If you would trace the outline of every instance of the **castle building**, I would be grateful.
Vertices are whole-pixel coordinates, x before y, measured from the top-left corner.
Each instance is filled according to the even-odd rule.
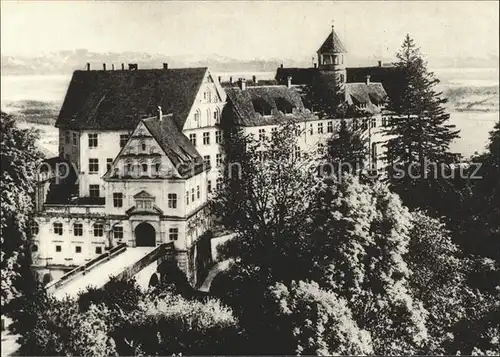
[[[383,106],[387,94],[382,83],[371,81],[368,74],[363,81],[351,81],[346,48],[333,29],[317,52],[318,65],[311,68],[278,68],[275,81],[247,81],[241,77],[237,82],[223,83],[214,79],[208,68],[188,68],[170,69],[166,63],[162,69],[139,69],[135,63],[119,70],[86,70],[74,72],[56,124],[59,131],[59,156],[45,161],[37,183],[35,224],[33,228],[33,268],[46,283],[91,260],[123,242],[130,247],[146,246],[153,247],[173,241],[177,253],[193,260],[196,253],[196,242],[211,226],[211,218],[207,208],[209,193],[220,185],[219,169],[224,160],[222,118],[260,139],[270,136],[283,121],[292,120],[298,124],[296,155],[306,152],[324,152],[329,138],[336,133],[342,117],[320,117],[303,103],[302,87],[320,80],[331,85],[340,102],[366,112],[366,118],[352,120],[353,125],[361,125],[370,149],[370,165],[377,169],[380,150]],[[359,69],[355,77],[370,71]]]
[[[345,119],[350,122],[353,126],[362,128],[362,135],[367,141],[369,155],[368,166],[379,171],[384,164],[381,159],[385,150],[382,144],[385,140],[381,128],[387,120],[383,119],[385,103],[388,95],[385,88],[386,84],[397,83],[396,78],[401,78],[393,67],[382,67],[381,61],[377,67],[367,67],[363,68],[347,67],[348,61],[348,52],[332,25],[331,31],[317,52],[317,64],[308,68],[287,68],[282,65],[277,70],[275,79],[278,84],[284,84],[289,82],[298,89],[320,83],[334,98],[334,102],[338,104],[344,104],[348,107],[356,109],[358,113],[365,113],[366,117],[357,119],[331,116],[326,121]],[[392,85],[391,89],[397,91],[399,87]]]
[[[207,68],[169,69],[165,63],[163,69],[138,69],[136,65],[130,65],[128,70],[87,70],[74,72],[56,124],[59,131],[59,157],[47,160],[45,172],[41,174],[37,189],[37,211],[34,229],[33,268],[47,282],[92,259],[121,242],[131,246],[152,246],[172,241],[179,252],[187,252],[211,224],[206,210],[207,196],[217,177],[216,162],[221,161],[219,121],[226,99],[226,94]]]

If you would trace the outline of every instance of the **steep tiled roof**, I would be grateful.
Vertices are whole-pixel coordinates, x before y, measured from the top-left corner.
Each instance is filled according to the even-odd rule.
[[[405,86],[405,79],[404,74],[398,67],[390,66],[392,67],[384,66],[374,66],[372,67],[365,67],[347,68],[346,75],[347,73],[347,82],[362,82],[366,80],[366,76],[369,75],[372,82],[381,82],[389,98],[397,98]]]
[[[335,32],[332,27],[332,30],[327,38],[318,50],[319,53],[346,53],[347,51],[345,47]]]
[[[66,96],[56,123],[56,127],[72,129],[104,129],[108,130],[133,129],[141,118],[152,116],[156,111],[159,104],[165,112],[172,113],[174,121],[179,128],[183,127],[201,84],[207,68],[185,68],[181,69],[152,69],[119,71],[74,71]]]
[[[314,116],[307,110],[305,109],[300,95],[295,89],[284,86],[257,86],[253,87],[247,87],[244,91],[237,87],[225,88],[230,104],[233,115],[234,125],[245,126],[256,126],[273,124],[277,124],[289,118],[296,118],[302,120],[315,120]],[[255,105],[259,105],[262,107],[268,107],[271,111],[271,115],[262,115],[256,112]],[[288,109],[293,108],[292,114],[284,114],[279,108]]]
[[[169,158],[175,167],[179,168],[179,173],[185,177],[191,174],[196,174],[202,171],[204,162],[202,158],[196,149],[190,141],[177,126],[174,122],[172,115],[164,116],[161,121],[156,117],[141,120]]]
[[[366,110],[372,113],[376,113],[380,112],[380,108],[377,106],[383,103],[387,95],[381,83],[346,83],[345,88],[345,99],[349,105],[357,105],[364,104]]]

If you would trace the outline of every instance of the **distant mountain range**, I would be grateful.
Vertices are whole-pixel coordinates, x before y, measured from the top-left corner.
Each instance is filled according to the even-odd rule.
[[[128,69],[128,63],[137,63],[140,68],[162,68],[162,64],[166,62],[171,68],[182,67],[191,67],[208,66],[215,72],[273,72],[282,63],[287,67],[307,67],[312,66],[312,58],[286,59],[270,58],[266,59],[258,58],[250,60],[244,60],[212,54],[204,55],[187,55],[167,56],[159,53],[155,54],[139,52],[104,53],[93,52],[83,49],[76,50],[55,52],[37,56],[15,56],[1,55],[1,75],[8,75],[70,74],[75,70],[86,68],[86,63],[90,63],[92,69],[103,69],[103,63],[106,63],[106,69],[111,70],[113,65],[116,70],[121,69],[122,62]],[[442,57],[429,59],[429,65],[434,68],[498,68],[499,59],[498,55],[486,58],[454,58]],[[365,66],[376,65],[380,58],[349,55],[349,66]],[[383,63],[390,63],[392,59],[384,58]]]

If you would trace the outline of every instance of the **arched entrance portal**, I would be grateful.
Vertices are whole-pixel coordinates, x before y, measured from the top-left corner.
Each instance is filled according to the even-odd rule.
[[[153,288],[158,286],[159,284],[159,280],[157,274],[152,274],[152,275],[149,281],[148,287],[153,287]]]
[[[140,224],[135,228],[135,234],[136,246],[141,247],[148,246],[152,246],[153,248],[156,244],[155,243],[155,237],[156,233],[154,228],[151,224],[144,222]]]

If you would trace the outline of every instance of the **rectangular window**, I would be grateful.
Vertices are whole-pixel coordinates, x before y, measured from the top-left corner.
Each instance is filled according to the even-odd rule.
[[[190,134],[189,135],[189,139],[193,145],[194,146],[196,146],[196,134],[194,133]]]
[[[217,178],[216,183],[216,188],[217,190],[221,190],[222,188],[222,178]]]
[[[195,200],[195,191],[193,187],[191,190],[191,201],[194,202]]]
[[[123,227],[121,226],[114,226],[113,229],[113,237],[116,239],[122,239],[123,237]]]
[[[90,185],[89,186],[89,193],[90,197],[100,197],[100,186],[98,185],[92,184]]]
[[[53,224],[54,232],[54,234],[61,235],[63,235],[63,227],[62,223],[57,222]]]
[[[71,132],[67,131],[65,133],[65,143],[68,144],[70,143],[70,133]]]
[[[259,129],[258,131],[259,135],[259,139],[260,141],[264,141],[266,137],[265,133],[265,129]]]
[[[189,200],[189,191],[186,191],[186,205],[189,205],[190,201]]]
[[[177,194],[173,193],[169,193],[168,196],[168,207],[171,208],[177,208]]]
[[[197,199],[200,199],[200,187],[198,184],[197,189]]]
[[[91,133],[93,134],[88,134],[88,144],[89,148],[96,147],[98,146],[98,134],[96,133]]]
[[[309,130],[309,134],[312,135],[313,135],[313,131],[314,133],[313,128],[313,124],[310,124]]]
[[[375,128],[376,126],[376,120],[377,119],[373,118],[371,120],[371,128]]]
[[[323,123],[318,123],[318,134],[322,134],[323,132]]]
[[[274,138],[276,136],[277,132],[277,127],[273,127],[271,130],[271,136]]]
[[[81,253],[82,251],[82,247],[80,246],[76,246],[75,249],[75,253]]]
[[[61,252],[62,250],[61,246],[60,245],[56,245],[55,249],[57,253],[58,252]]]
[[[76,146],[78,145],[78,142],[77,133],[73,133],[72,135],[73,145]]]
[[[218,130],[220,131],[216,131],[216,139],[215,139],[217,144],[223,143],[222,142],[222,131]]]
[[[329,133],[333,133],[333,121],[328,121],[327,124],[327,132]]]
[[[99,246],[95,248],[95,253],[98,254],[102,254],[102,247]]]
[[[98,173],[99,169],[99,163],[97,158],[89,158],[89,173],[94,174],[94,173]]]
[[[126,146],[124,145],[127,143],[129,135],[127,134],[121,134],[120,137],[120,147]]]
[[[301,156],[300,148],[299,146],[295,146],[295,156],[296,158],[300,158]]]
[[[112,165],[113,160],[112,158],[108,158],[106,159],[107,171],[109,171],[110,170]]]
[[[123,205],[123,193],[115,193],[117,192],[113,193],[113,206],[116,208],[122,207]]]
[[[216,154],[216,166],[220,166],[222,163],[222,154]]]
[[[203,144],[205,145],[209,145],[210,143],[210,132],[204,132],[203,135]]]
[[[95,223],[97,224],[94,224],[93,233],[95,237],[103,237],[104,233],[104,228],[103,224],[99,223]]]
[[[178,238],[178,228],[170,228],[169,231],[169,239],[172,240],[177,240]]]
[[[208,167],[210,166],[210,155],[207,155],[203,156],[205,166]]]
[[[83,236],[83,225],[80,223],[75,223],[73,227],[73,235],[76,236]]]
[[[362,130],[364,131],[368,129],[368,119],[363,119],[362,122]]]
[[[208,180],[207,183],[207,191],[210,193],[212,190],[212,185],[211,180]]]
[[[382,126],[385,126],[383,127],[387,126],[387,117],[382,117]]]

